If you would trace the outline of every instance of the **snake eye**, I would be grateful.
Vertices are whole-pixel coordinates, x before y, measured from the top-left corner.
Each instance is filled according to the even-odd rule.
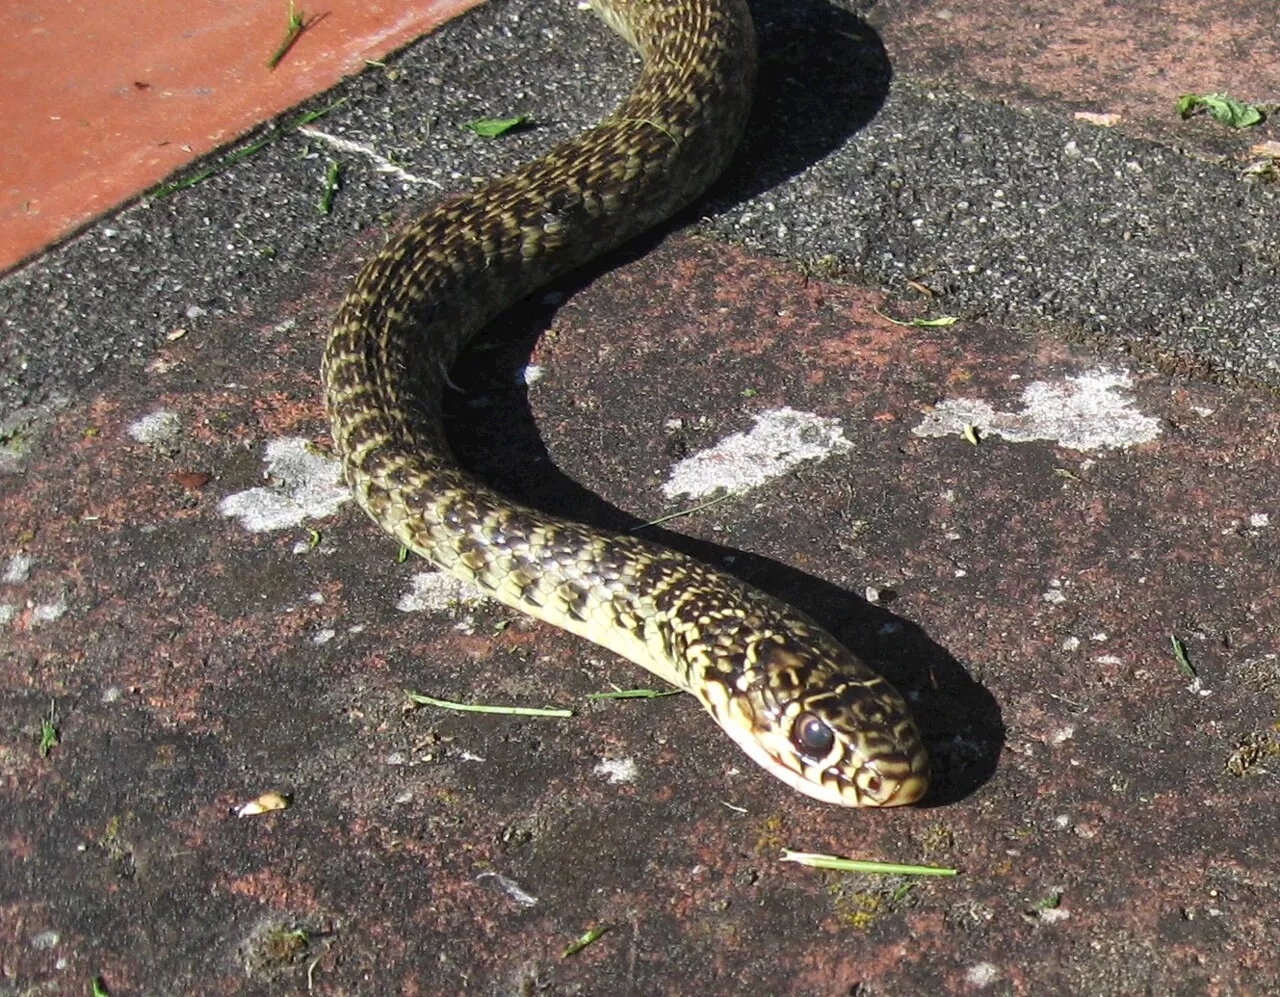
[[[793,724],[791,738],[793,746],[802,753],[811,758],[820,759],[826,757],[834,745],[835,735],[831,728],[816,714],[810,712],[800,713]]]

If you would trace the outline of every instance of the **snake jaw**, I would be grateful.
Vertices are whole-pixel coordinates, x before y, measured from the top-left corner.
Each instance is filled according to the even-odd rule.
[[[847,760],[835,765],[817,765],[806,763],[776,727],[764,729],[754,726],[748,712],[736,700],[731,707],[733,723],[722,723],[723,729],[753,761],[794,790],[825,803],[848,807],[885,808],[915,803],[925,795],[929,784],[927,758],[922,749],[913,755],[897,752],[858,763]]]

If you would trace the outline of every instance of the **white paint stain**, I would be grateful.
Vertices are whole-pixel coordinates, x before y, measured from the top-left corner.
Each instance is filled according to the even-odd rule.
[[[52,930],[48,930],[31,936],[30,943],[32,948],[38,950],[46,950],[54,948],[61,942],[60,933]]]
[[[611,784],[627,784],[635,782],[638,775],[638,770],[634,760],[627,758],[622,759],[602,759],[593,769],[594,774],[604,777]]]
[[[711,495],[721,490],[737,492],[756,487],[782,475],[804,461],[825,458],[834,453],[852,449],[852,445],[844,436],[839,421],[783,407],[754,416],[755,426],[749,431],[730,435],[711,448],[684,459],[674,465],[662,490],[667,499],[683,495],[697,498]]]
[[[402,595],[397,603],[397,609],[403,612],[428,611],[441,611],[460,604],[475,605],[487,598],[472,586],[442,571],[417,572],[411,580],[411,589]]]
[[[407,184],[426,184],[441,189],[441,184],[433,178],[414,175],[394,162],[378,153],[373,147],[353,140],[330,134],[319,129],[304,126],[296,129],[301,133],[319,142],[325,143],[338,151],[367,158],[373,164],[376,171],[388,174]]]
[[[59,599],[59,601],[35,605],[32,611],[31,624],[34,625],[53,622],[61,618],[69,610],[65,600]]]
[[[1125,448],[1154,440],[1161,434],[1160,420],[1137,411],[1127,390],[1133,385],[1129,372],[1100,369],[1077,376],[1068,376],[1056,382],[1037,381],[1025,386],[1021,395],[1022,411],[1000,412],[981,399],[947,399],[939,402],[911,432],[924,438],[964,434],[966,426],[975,426],[980,435],[999,435],[1012,442],[1047,440],[1077,451]]]
[[[263,476],[273,483],[267,487],[254,488],[228,495],[219,503],[218,511],[222,516],[240,519],[242,527],[251,532],[265,532],[296,527],[308,519],[318,519],[335,514],[344,502],[353,498],[350,490],[342,482],[339,462],[313,452],[305,439],[290,437],[271,441],[267,445],[264,459],[267,466]]]
[[[965,971],[965,980],[969,985],[979,988],[986,988],[999,980],[1002,975],[998,967],[990,963],[985,962],[975,964]]]
[[[524,907],[530,907],[538,904],[538,898],[525,891],[521,885],[514,880],[502,874],[491,872],[484,872],[476,877],[476,882],[493,886],[497,888],[519,906]]]
[[[140,418],[128,426],[126,431],[129,436],[138,442],[151,445],[170,445],[177,441],[181,433],[181,423],[177,414],[168,410],[158,410]]]
[[[1062,590],[1062,583],[1060,579],[1050,579],[1048,590],[1042,593],[1042,599],[1046,602],[1053,604],[1061,604],[1067,602],[1067,596]]]
[[[31,568],[34,562],[30,556],[23,554],[18,554],[11,557],[0,580],[8,584],[18,584],[28,580]]]

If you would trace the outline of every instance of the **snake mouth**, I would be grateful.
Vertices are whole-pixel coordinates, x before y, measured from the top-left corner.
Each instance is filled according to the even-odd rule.
[[[914,804],[924,797],[930,786],[928,758],[921,748],[911,755],[903,753],[879,757],[868,761],[857,773],[854,780],[856,793],[861,806],[892,807]]]
[[[760,762],[767,770],[799,792],[821,801],[847,807],[868,808],[888,808],[914,804],[924,797],[929,787],[927,764],[923,769],[908,762],[909,771],[884,772],[885,767],[896,769],[898,765],[886,766],[884,760],[868,762],[854,772],[852,778],[845,772],[832,767],[797,771],[780,758],[772,758],[770,764]]]
[[[809,762],[795,751],[790,741],[777,730],[753,728],[749,723],[721,723],[722,727],[747,755],[765,770],[793,789],[816,800],[844,807],[883,808],[911,805],[924,797],[929,787],[929,762],[924,746],[918,742],[904,750],[882,751],[872,757],[858,757],[857,753],[838,761]],[[711,710],[713,717],[720,721],[715,711]]]

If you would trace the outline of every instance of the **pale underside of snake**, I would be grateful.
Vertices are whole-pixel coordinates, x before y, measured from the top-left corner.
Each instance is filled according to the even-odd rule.
[[[850,806],[885,806],[916,802],[928,788],[928,757],[904,702],[885,680],[802,613],[724,573],[635,536],[610,534],[513,503],[457,467],[443,435],[441,408],[449,367],[465,343],[499,314],[544,284],[658,223],[699,196],[727,165],[745,129],[755,71],[755,35],[744,0],[592,0],[598,14],[644,58],[640,78],[624,104],[602,123],[507,176],[437,204],[397,234],[364,268],[338,314],[323,360],[326,409],[339,455],[358,500],[375,522],[407,548],[512,607],[606,647],[694,695],[749,757],[792,787],[819,800]]]

